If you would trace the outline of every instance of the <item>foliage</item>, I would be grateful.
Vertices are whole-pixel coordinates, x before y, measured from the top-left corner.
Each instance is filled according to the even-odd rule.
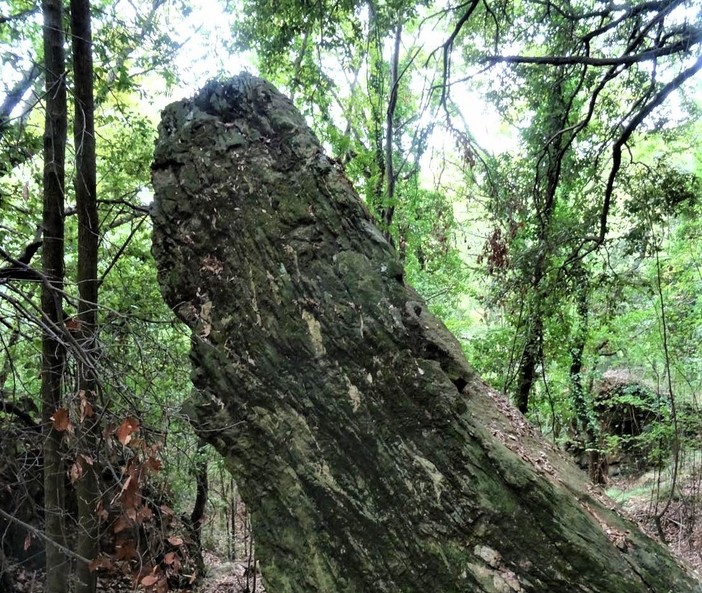
[[[699,69],[700,25],[693,1],[633,2],[625,7],[589,2],[471,2],[452,5],[423,2],[320,2],[244,0],[224,7],[235,22],[230,50],[251,51],[261,73],[288,91],[369,206],[403,259],[408,279],[463,342],[470,361],[487,381],[511,394],[533,422],[557,441],[585,435],[589,447],[620,447],[626,437],[600,424],[593,386],[606,370],[627,369],[663,401],[656,420],[632,440],[659,460],[680,447],[699,448],[699,394],[702,386],[700,208],[702,161],[699,90],[688,83]],[[165,467],[143,484],[184,512],[195,498],[193,470],[199,448],[179,410],[190,389],[187,357],[189,338],[160,299],[150,252],[149,177],[155,129],[155,106],[185,77],[179,21],[191,18],[198,7],[184,0],[157,0],[153,2],[94,2],[93,7],[100,253],[99,355],[94,362],[100,378],[100,408],[105,426],[118,426],[127,417],[138,419],[150,447],[158,442]],[[40,313],[39,283],[17,278],[17,259],[41,236],[42,148],[45,97],[40,6],[25,0],[10,0],[0,10],[1,83],[0,94],[0,338],[4,354],[0,376],[0,426],[15,436],[15,460],[2,465],[25,477],[28,468],[13,464],[18,458],[37,459],[33,423],[39,420],[41,334],[52,330]],[[78,309],[75,197],[72,183],[66,184],[66,279],[63,335],[69,344],[71,323]],[[485,113],[497,114],[512,131],[511,145],[481,147],[473,134]],[[81,402],[75,387],[79,349],[72,349],[64,380],[74,424]],[[30,487],[12,504],[33,506]],[[77,449],[65,446],[67,470],[76,462]],[[617,394],[618,405],[633,405],[631,392]],[[28,274],[39,269],[39,250],[30,258]],[[76,148],[69,138],[69,178]]]
[[[53,432],[63,434],[58,475],[69,475],[67,510],[63,512],[70,548],[76,544],[76,493],[93,469],[97,471],[104,503],[97,516],[105,533],[101,557],[94,559],[99,570],[121,567],[126,571],[141,570],[157,556],[172,553],[163,549],[165,520],[154,526],[152,512],[166,501],[170,482],[187,483],[188,465],[167,464],[162,473],[154,472],[160,451],[166,460],[193,446],[195,440],[178,408],[189,392],[187,361],[188,338],[161,300],[151,259],[148,208],[141,200],[150,182],[149,168],[155,131],[152,116],[139,96],[148,77],[161,70],[167,85],[175,82],[172,60],[177,45],[162,26],[166,2],[149,3],[135,15],[111,2],[93,5],[98,184],[100,259],[97,272],[101,288],[95,346],[88,348],[81,345],[82,321],[75,315],[80,305],[76,276],[78,227],[73,182],[82,172],[72,161],[76,148],[69,142],[69,168],[65,195],[66,279],[62,323],[51,325],[39,307],[40,263],[34,256],[41,237],[43,163],[39,152],[43,101],[41,68],[41,31],[35,7],[14,2],[7,6],[11,17],[0,25],[0,43],[7,58],[13,51],[18,57],[3,60],[4,83],[8,94],[0,118],[2,177],[0,181],[4,274],[0,294],[3,323],[3,371],[0,386],[0,423],[7,428],[23,417],[27,435],[41,427],[39,419],[40,336],[48,332],[66,346],[70,354],[62,378],[64,398],[51,415]],[[3,473],[3,487],[7,489],[7,509],[26,509],[19,518],[41,528],[43,505],[17,480],[28,471],[21,458],[42,468],[36,442],[22,438],[14,452],[13,473]],[[132,418],[143,434],[131,442],[111,442],[112,432],[127,420]],[[97,379],[97,399],[91,401],[79,385],[86,364]],[[87,450],[84,428],[97,417],[102,436]],[[182,555],[162,566],[163,574],[186,571]],[[137,544],[138,538],[151,528],[151,545]],[[186,529],[171,510],[171,529]],[[165,576],[153,582],[163,590]],[[114,556],[117,539],[122,555]],[[180,543],[173,550],[187,553]],[[123,555],[132,546],[133,558]],[[74,80],[69,67],[69,90]],[[192,499],[180,500],[186,509]],[[12,552],[24,555],[21,545]],[[184,8],[182,1],[171,8]]]
[[[248,1],[235,29],[239,47],[256,48],[260,70],[290,91],[342,163],[382,223],[390,207],[394,218],[390,231],[404,259],[410,279],[426,297],[448,296],[435,307],[466,341],[466,351],[478,370],[498,387],[513,393],[520,408],[555,438],[564,437],[571,426],[595,426],[590,389],[594,376],[613,365],[642,370],[655,360],[655,374],[676,373],[661,356],[678,360],[678,345],[695,350],[688,334],[678,341],[677,328],[691,319],[688,311],[668,304],[671,275],[663,270],[663,295],[657,295],[655,272],[667,244],[666,229],[690,218],[700,191],[697,175],[680,169],[675,151],[661,147],[686,144],[689,155],[699,151],[688,128],[697,111],[683,84],[699,71],[699,24],[688,1],[659,5],[636,3],[619,13],[610,6],[531,2],[517,4],[471,2],[454,7],[407,4],[349,3],[308,7],[291,1],[282,6]],[[466,81],[515,128],[519,150],[493,155],[481,150],[463,124]],[[448,224],[453,241],[447,251],[437,241],[438,212],[448,212],[456,195],[473,195],[469,207],[484,213],[477,225],[455,220]],[[398,129],[390,162],[422,163],[423,167],[389,187],[383,140]],[[426,189],[427,168],[444,168],[453,157],[463,180]],[[453,146],[427,166],[425,154],[441,129]],[[401,78],[392,84],[393,40],[402,29]],[[647,338],[619,333],[627,306]],[[456,239],[475,234],[483,236],[483,246],[462,248]],[[444,45],[429,47],[422,29],[433,27]],[[664,107],[675,91],[683,113]],[[676,376],[673,391],[690,391]],[[392,88],[401,89],[398,103],[392,103]],[[388,127],[387,113],[396,117],[395,128]],[[660,308],[668,309],[664,328]],[[427,267],[426,251],[436,259]],[[414,126],[414,143],[406,125]],[[615,348],[626,342],[626,354]],[[665,348],[659,334],[667,334]]]

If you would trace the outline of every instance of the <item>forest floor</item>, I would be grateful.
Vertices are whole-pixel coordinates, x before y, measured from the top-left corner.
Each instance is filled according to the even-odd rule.
[[[205,559],[207,570],[207,575],[196,590],[197,593],[266,593],[262,582],[260,572],[251,570],[249,562],[245,561],[235,562],[223,561],[214,554],[206,554]]]
[[[673,481],[670,476],[654,470],[637,476],[618,476],[611,478],[606,493],[620,504],[625,513],[637,522],[654,539],[664,539],[674,553],[692,565],[702,577],[702,459],[695,463],[683,465]],[[265,593],[260,572],[252,568],[257,564],[244,554],[242,560],[229,561],[212,552],[205,552],[206,576],[193,588],[193,593]],[[9,566],[16,593],[42,593],[43,575],[41,571],[27,571],[16,565]],[[130,579],[125,578],[121,582],[105,579],[100,579],[99,588],[100,593],[124,593],[135,590]],[[246,549],[244,542],[239,542],[240,546]]]
[[[607,489],[607,494],[620,504],[625,513],[639,524],[646,533],[655,539],[664,541],[675,554],[689,563],[702,576],[702,467],[699,459],[692,463],[686,463],[673,479],[669,473],[652,471],[636,476],[612,478]]]
[[[694,471],[682,471],[677,475],[675,488],[671,490],[671,481],[659,472],[652,471],[638,476],[612,477],[606,492],[619,503],[627,515],[635,521],[652,537],[660,541],[663,533],[664,540],[675,554],[692,565],[702,578],[702,468],[694,464]],[[254,580],[246,562],[224,562],[212,553],[205,557],[208,573],[197,589],[195,593],[265,593],[260,575]]]

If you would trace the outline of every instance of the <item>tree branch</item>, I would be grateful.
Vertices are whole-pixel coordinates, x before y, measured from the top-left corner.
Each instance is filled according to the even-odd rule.
[[[87,559],[68,548],[58,543],[45,535],[43,531],[13,516],[1,509],[0,510],[0,516],[24,528],[34,536],[51,544],[60,550],[64,554],[71,557],[89,564],[91,560]]]
[[[636,114],[625,128],[613,146],[612,153],[612,166],[608,177],[600,219],[598,235],[585,238],[568,261],[583,257],[603,244],[606,236],[608,218],[612,200],[615,180],[621,167],[622,149],[641,123],[650,115],[653,110],[660,106],[673,91],[677,89],[685,82],[702,70],[702,56],[700,56],[692,66],[683,71],[667,84]],[[583,255],[579,252],[588,241],[593,244]]]
[[[29,414],[14,404],[9,402],[4,399],[6,395],[3,390],[0,395],[3,399],[0,399],[0,412],[4,412],[13,415],[22,421],[23,424],[34,431],[41,432],[41,425],[36,422]]]
[[[39,7],[35,5],[35,7],[22,11],[13,15],[0,16],[0,25],[4,24],[13,20],[19,20],[31,15],[39,12]]]
[[[603,11],[599,11],[592,13],[586,13],[582,15],[568,15],[568,18],[575,20],[582,20],[592,18],[603,18],[617,13],[623,11],[621,16],[598,28],[590,31],[582,38],[583,42],[587,42],[615,28],[628,19],[636,18],[648,12],[656,12],[655,21],[660,13],[667,13],[683,1],[681,0],[666,0],[662,2],[651,2],[645,3],[635,6],[616,6],[610,5]]]
[[[466,11],[456,24],[447,41],[441,46],[443,49],[443,83],[440,104],[445,106],[448,92],[448,82],[450,75],[450,56],[453,45],[456,39],[463,27],[468,21],[479,4],[480,0],[472,0],[468,6]]]
[[[599,67],[607,66],[628,65],[652,60],[659,57],[680,53],[689,52],[691,48],[702,42],[702,30],[695,29],[690,31],[688,35],[669,45],[652,49],[635,54],[612,57],[598,58],[587,56],[522,56],[518,55],[504,56],[487,56],[479,60],[479,63],[493,65],[498,63],[547,65],[558,66],[578,64]]]
[[[26,93],[34,84],[40,75],[40,68],[35,64],[33,64],[24,74],[11,90],[9,90],[0,108],[0,138],[8,127],[12,112],[22,100]]]
[[[32,259],[43,243],[42,235],[44,230],[40,226],[35,233],[34,240],[24,248],[22,254],[15,258],[9,255],[4,249],[0,248],[0,257],[10,264],[0,269],[0,283],[7,280],[18,280],[41,281],[41,275],[29,265]]]

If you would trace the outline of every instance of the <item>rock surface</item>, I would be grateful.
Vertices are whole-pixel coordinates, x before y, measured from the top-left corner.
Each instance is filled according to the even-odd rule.
[[[244,74],[227,81],[210,83],[192,99],[172,104],[163,114],[153,168],[155,192],[153,250],[165,299],[192,329],[193,397],[188,409],[195,430],[224,456],[250,510],[263,576],[269,593],[391,592],[537,593],[684,593],[702,591],[702,587],[668,552],[611,509],[612,503],[588,487],[581,473],[539,438],[518,413],[474,375],[454,338],[403,279],[402,267],[341,170],[326,155],[292,103],[267,82]]]

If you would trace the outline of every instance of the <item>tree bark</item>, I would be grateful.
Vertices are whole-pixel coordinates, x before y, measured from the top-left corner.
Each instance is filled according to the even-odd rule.
[[[211,83],[191,100],[172,104],[163,115],[153,169],[155,195],[153,247],[164,297],[193,331],[192,351],[194,394],[187,410],[197,431],[225,457],[251,512],[259,560],[268,592],[408,592],[637,593],[700,592],[702,587],[667,551],[613,510],[614,503],[586,484],[585,476],[540,437],[514,408],[477,378],[464,359],[459,344],[405,281],[395,252],[375,225],[343,173],[330,161],[296,109],[268,83],[246,74],[224,83]]]
[[[99,531],[97,507],[100,497],[98,480],[93,461],[98,447],[99,426],[97,420],[97,382],[94,367],[90,362],[95,360],[98,295],[98,266],[99,226],[96,195],[96,148],[95,144],[92,40],[90,6],[89,0],[70,0],[74,82],[74,138],[76,157],[75,189],[78,224],[78,254],[77,265],[79,342],[84,354],[83,360],[77,361],[78,385],[80,409],[78,415],[81,421],[77,427],[78,441],[81,446],[77,461],[81,465],[82,474],[76,485],[78,520],[77,553],[84,558],[92,560],[98,557]],[[76,567],[76,593],[95,593],[97,582],[97,574],[88,563],[80,561]]]
[[[543,339],[543,322],[538,303],[533,317],[527,320],[527,339],[519,364],[517,375],[517,389],[515,395],[515,404],[520,413],[525,414],[529,411],[530,394],[537,379],[537,367],[539,362],[543,360],[543,349],[542,345]]]
[[[390,63],[390,91],[386,116],[385,139],[385,178],[386,184],[385,203],[381,211],[381,220],[386,238],[392,243],[392,234],[391,230],[396,204],[396,174],[394,164],[394,148],[396,121],[396,109],[398,100],[400,79],[399,70],[401,40],[402,34],[402,25],[399,21],[395,26],[393,51]]]
[[[208,500],[209,491],[208,470],[208,458],[204,455],[196,461],[195,470],[196,494],[192,512],[186,522],[186,524],[192,543],[191,553],[194,557],[194,561],[201,576],[205,571],[205,564],[203,556],[202,543],[202,527],[206,518],[205,513]]]
[[[67,130],[67,114],[62,0],[43,0],[43,31],[46,89],[46,111],[44,137],[43,216],[44,241],[42,256],[42,271],[44,275],[41,298],[42,313],[49,326],[58,328],[62,322],[62,296],[64,272],[64,223],[65,153]],[[44,443],[44,510],[45,532],[48,539],[46,550],[46,593],[65,593],[68,589],[69,563],[60,546],[65,544],[63,521],[65,510],[64,464],[61,454],[62,433],[52,429],[52,416],[62,404],[62,384],[65,361],[65,349],[56,332],[45,330],[42,335],[42,360],[41,373],[42,421],[46,436]]]
[[[584,268],[577,268],[572,275],[576,278],[577,323],[574,334],[571,338],[570,390],[576,417],[578,430],[583,439],[588,459],[588,470],[590,478],[595,484],[604,485],[607,481],[607,457],[601,450],[599,428],[596,424],[591,404],[588,400],[582,378],[584,353],[588,332],[589,315],[588,298],[588,282]]]

